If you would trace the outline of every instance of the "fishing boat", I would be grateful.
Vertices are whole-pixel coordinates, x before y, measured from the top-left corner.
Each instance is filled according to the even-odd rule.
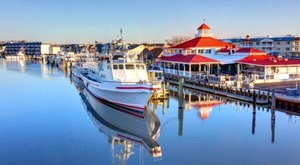
[[[71,68],[72,75],[76,76],[76,77],[81,79],[81,74],[87,74],[88,72],[89,66],[96,65],[97,67],[98,62],[96,54],[89,53],[88,49],[84,50],[79,54],[76,56],[76,60],[74,65]]]
[[[82,99],[82,102],[88,114],[93,122],[104,135],[107,136],[112,147],[117,144],[124,145],[126,151],[131,150],[131,147],[141,147],[148,151],[152,157],[162,157],[161,146],[156,142],[159,136],[160,132],[160,122],[156,115],[152,111],[148,109],[143,116],[137,116],[130,113],[126,113],[127,109],[103,100],[100,100],[93,96],[88,90],[84,89],[80,94]],[[128,154],[132,152],[124,152]],[[130,155],[124,156],[128,158]],[[115,156],[116,154],[112,154]]]
[[[122,31],[121,36],[117,41],[112,42],[110,54],[96,65],[90,65],[89,69],[87,74],[81,74],[81,77],[87,90],[91,92],[93,95],[99,99],[105,100],[121,106],[129,108],[142,114],[149,99],[154,92],[161,89],[161,85],[149,82],[148,78],[145,64],[142,62],[143,60],[139,58],[137,54],[132,54],[128,53],[128,46],[125,42],[122,36]]]

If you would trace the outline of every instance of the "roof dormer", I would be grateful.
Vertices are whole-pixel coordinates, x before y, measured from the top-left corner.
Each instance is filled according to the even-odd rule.
[[[197,30],[198,30],[198,35],[197,33],[196,37],[212,37],[213,36],[211,32],[211,30],[209,26],[207,24],[203,23]]]

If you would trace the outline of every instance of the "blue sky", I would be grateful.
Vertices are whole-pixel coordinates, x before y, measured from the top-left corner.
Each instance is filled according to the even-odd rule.
[[[212,29],[215,36],[219,38],[251,35],[249,36],[268,35],[300,34],[300,1],[298,0],[234,0],[180,0],[87,0],[83,1],[75,0],[0,0],[0,40],[7,40],[22,39],[34,41],[53,41],[59,43],[93,43],[95,40],[100,41],[109,41],[115,38],[118,33],[120,28],[122,28],[126,39],[132,42],[161,42],[176,35],[194,36],[197,28],[205,17],[207,23]]]

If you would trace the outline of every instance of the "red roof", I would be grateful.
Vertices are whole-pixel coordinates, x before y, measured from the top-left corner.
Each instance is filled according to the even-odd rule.
[[[199,30],[206,29],[210,29],[210,27],[204,23],[197,29]]]
[[[246,57],[240,60],[239,60],[235,62],[241,63],[255,65],[267,66],[278,65],[300,65],[300,60],[294,59],[281,59],[268,55],[250,55]]]
[[[184,49],[198,47],[219,47],[223,48],[228,47],[232,47],[233,45],[222,41],[211,37],[197,37],[193,39],[192,39],[180,44],[176,45],[170,48],[180,48]]]
[[[267,53],[261,50],[256,49],[252,48],[242,48],[238,50],[234,53],[242,53],[255,54],[253,53],[258,54],[258,53],[261,54],[267,54]]]
[[[195,54],[191,54],[187,55],[177,54],[178,55],[168,56],[163,56],[160,58],[159,59],[160,61],[171,62],[188,63],[219,63],[219,61],[206,57],[205,57],[201,55]]]

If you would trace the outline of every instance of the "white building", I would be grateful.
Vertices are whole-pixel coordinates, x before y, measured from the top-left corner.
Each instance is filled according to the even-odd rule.
[[[278,55],[294,57],[300,56],[300,38],[299,36],[295,36],[287,35],[288,36],[274,37],[269,36],[265,37],[258,37],[252,38],[249,36],[244,37],[246,38],[237,38],[227,39],[223,40],[226,41],[236,45],[241,48],[253,48],[261,50],[269,53],[274,55]]]

